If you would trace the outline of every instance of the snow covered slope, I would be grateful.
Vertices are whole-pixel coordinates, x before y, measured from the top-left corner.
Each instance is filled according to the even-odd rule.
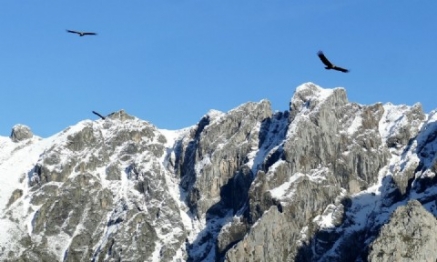
[[[377,261],[382,260],[411,261],[415,258],[434,261],[437,257],[433,244],[437,242],[435,217],[437,213],[436,153],[437,145],[437,115],[434,111],[428,114],[423,113],[419,104],[412,106],[386,104],[362,105],[348,102],[344,88],[324,89],[310,82],[297,87],[287,111],[273,113],[267,100],[244,104],[226,113],[211,110],[196,125],[180,130],[163,130],[121,111],[111,114],[104,120],[84,120],[49,138],[29,137],[14,139],[0,136],[0,260],[43,261],[194,261]],[[408,252],[398,251],[408,246]],[[404,237],[391,239],[398,234]]]

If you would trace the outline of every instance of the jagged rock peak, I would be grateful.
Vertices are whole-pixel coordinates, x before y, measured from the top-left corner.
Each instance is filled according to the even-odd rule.
[[[13,142],[19,142],[33,137],[33,134],[31,130],[28,126],[20,124],[16,124],[12,129],[10,137]]]
[[[321,104],[325,101],[333,98],[336,103],[341,102],[342,105],[348,102],[345,89],[340,87],[332,89],[325,89],[315,84],[311,83],[306,83],[297,87],[295,92],[291,100],[290,105],[290,110],[295,110],[300,111],[305,109],[309,110],[313,110],[317,105]]]
[[[210,118],[213,119],[216,119],[224,115],[225,115],[225,113],[218,110],[212,109],[211,110],[210,109],[206,115]]]
[[[121,110],[111,114],[103,121],[85,120],[51,137],[15,143],[8,137],[0,137],[0,209],[0,257],[2,261],[163,261],[399,261],[405,257],[418,261],[435,260],[437,201],[437,113],[424,114],[420,106],[399,106],[388,104],[363,105],[348,102],[344,88],[324,89],[310,82],[298,87],[290,101],[290,110],[273,113],[268,100],[246,103],[224,113],[212,109],[192,126],[181,130],[162,130]],[[393,256],[406,250],[410,253],[401,258]]]
[[[135,119],[135,117],[128,114],[122,109],[121,110],[114,112],[108,115],[108,119],[109,118],[114,120],[117,119],[122,121]]]

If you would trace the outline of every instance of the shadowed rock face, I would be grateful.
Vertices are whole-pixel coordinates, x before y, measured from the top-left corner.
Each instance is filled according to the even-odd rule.
[[[24,261],[44,260],[49,261],[303,261],[404,261],[414,258],[425,261],[434,261],[437,256],[431,249],[435,246],[437,202],[436,158],[437,116],[424,114],[419,104],[411,107],[379,103],[367,106],[349,102],[344,88],[325,89],[308,82],[297,88],[286,111],[273,113],[268,101],[246,103],[226,113],[211,110],[193,127],[175,131],[161,130],[122,111],[112,113],[105,120],[81,122],[60,133],[49,142],[31,140],[11,151],[19,155],[23,150],[38,151],[38,159],[25,174],[10,174],[22,178],[7,198],[5,210],[1,223],[9,227],[7,242],[0,242],[0,258]],[[0,170],[14,165],[6,160]]]
[[[378,123],[383,113],[382,104],[365,108],[347,102],[345,89],[323,90],[312,84],[298,88],[291,102],[288,131],[281,148],[281,156],[275,167],[257,174],[249,193],[248,221],[264,221],[263,225],[276,225],[277,220],[281,224],[279,232],[264,229],[259,223],[251,229],[248,236],[227,253],[227,259],[234,261],[244,257],[246,262],[259,256],[270,261],[281,261],[294,260],[306,235],[314,234],[316,225],[311,225],[314,218],[323,212],[331,204],[337,204],[336,209],[344,209],[340,196],[345,193],[352,194],[364,190],[377,181],[378,170],[387,163],[388,151],[382,145],[378,129]],[[275,248],[258,247],[264,241],[268,243],[289,243],[278,252]],[[358,117],[359,125],[351,127]],[[301,233],[305,227],[309,232]],[[315,256],[311,254],[305,260]],[[269,216],[265,215],[268,209]],[[258,228],[262,233],[258,233]]]

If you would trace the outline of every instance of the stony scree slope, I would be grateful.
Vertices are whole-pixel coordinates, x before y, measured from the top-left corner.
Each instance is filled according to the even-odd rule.
[[[273,112],[267,100],[246,103],[226,113],[210,110],[196,125],[180,130],[162,130],[121,110],[97,121],[85,120],[49,138],[40,138],[32,134],[29,127],[18,125],[14,127],[10,137],[0,137],[0,224],[0,258],[4,261],[400,261],[436,261],[437,253],[433,248],[437,240],[437,188],[436,184],[437,115],[435,111],[425,114],[419,104],[412,106],[386,104],[362,105],[349,102],[344,88],[324,89],[312,83],[306,83],[296,88],[288,109],[282,112]]]

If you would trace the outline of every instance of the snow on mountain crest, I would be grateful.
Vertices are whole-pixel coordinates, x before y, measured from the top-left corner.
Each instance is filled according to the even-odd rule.
[[[332,92],[336,89],[326,89],[319,86],[313,83],[309,82],[301,85],[296,88],[295,94],[301,94],[312,97],[317,98],[320,100],[322,100],[332,94]]]
[[[299,86],[296,90],[292,98],[290,103],[293,109],[301,111],[306,110],[313,110],[317,105],[322,104],[326,100],[332,96],[337,92],[341,92],[345,93],[345,90],[343,88],[325,89],[319,86],[312,83],[306,83]]]
[[[216,119],[224,115],[225,113],[222,112],[217,110],[211,109],[211,111],[210,109],[206,115],[208,115],[210,118],[215,119]]]
[[[111,114],[104,120],[84,120],[48,138],[34,137],[13,143],[10,138],[0,138],[0,205],[2,209],[0,235],[0,258],[4,260],[33,259],[56,261],[112,261],[129,259],[141,261],[248,261],[262,258],[271,261],[333,261],[337,260],[365,261],[383,240],[378,234],[386,224],[395,231],[400,214],[390,215],[412,200],[420,200],[423,210],[416,204],[409,204],[409,210],[437,215],[435,169],[437,145],[437,113],[424,114],[420,106],[397,106],[390,104],[360,105],[348,102],[344,88],[324,89],[310,82],[297,87],[288,111],[272,113],[268,100],[247,103],[225,113],[211,110],[195,125],[179,130],[166,130],[121,111]],[[433,239],[434,228],[423,239]]]

